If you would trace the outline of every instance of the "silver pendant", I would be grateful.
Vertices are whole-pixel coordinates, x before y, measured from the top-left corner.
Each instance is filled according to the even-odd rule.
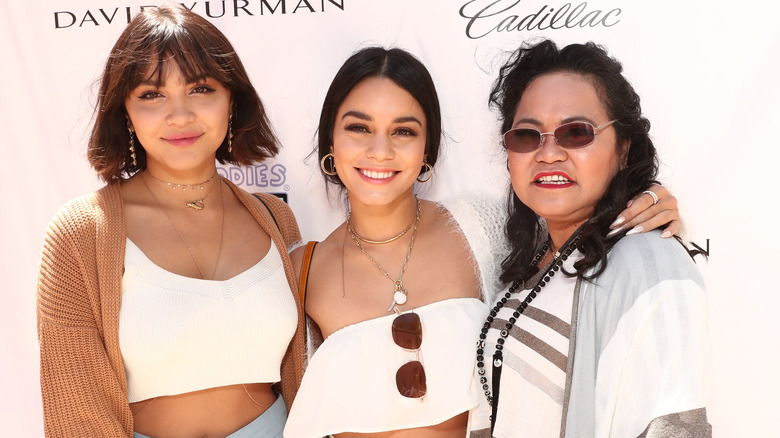
[[[390,306],[387,311],[389,312],[398,305],[404,305],[407,301],[407,292],[404,290],[396,290],[393,295],[393,300]]]

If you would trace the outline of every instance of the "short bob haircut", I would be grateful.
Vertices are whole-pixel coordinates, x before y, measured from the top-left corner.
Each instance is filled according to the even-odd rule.
[[[224,35],[208,21],[184,7],[173,6],[146,7],[127,26],[112,49],[102,74],[97,102],[95,122],[90,136],[87,155],[90,163],[104,181],[110,181],[130,176],[146,168],[146,153],[135,137],[137,165],[133,165],[128,146],[130,141],[125,108],[125,99],[133,89],[143,82],[151,80],[161,85],[165,79],[166,63],[170,61],[176,64],[188,82],[194,82],[203,77],[211,77],[218,81],[230,91],[232,106],[233,151],[229,154],[226,137],[215,156],[219,162],[240,165],[250,165],[276,155],[279,147],[262,103],[233,47]]]
[[[606,267],[607,253],[624,234],[605,238],[611,224],[630,198],[657,182],[658,160],[656,150],[649,136],[650,122],[642,115],[639,96],[622,73],[622,65],[608,54],[604,48],[591,42],[584,44],[572,44],[560,49],[551,40],[544,40],[535,44],[519,48],[501,69],[490,96],[490,104],[499,109],[502,132],[510,130],[517,106],[530,83],[542,75],[563,72],[581,76],[589,80],[598,94],[609,120],[618,119],[613,125],[617,139],[616,148],[628,143],[628,151],[622,150],[617,151],[626,155],[625,166],[615,175],[603,196],[596,204],[593,215],[583,228],[578,248],[585,257],[575,264],[576,275],[584,279],[586,270],[598,265],[598,269],[588,279],[599,275]],[[509,217],[506,230],[512,250],[503,264],[502,281],[507,282],[525,278],[537,269],[529,265],[536,251],[547,239],[547,232],[539,217],[517,197],[510,188],[509,199]]]
[[[328,90],[322,108],[318,129],[318,154],[320,161],[330,152],[333,145],[333,132],[339,108],[354,87],[364,80],[373,77],[388,78],[412,95],[420,105],[425,115],[427,126],[425,153],[427,163],[434,167],[438,157],[442,130],[439,99],[432,79],[428,70],[418,59],[405,50],[397,48],[387,49],[380,47],[368,47],[358,51],[348,58],[336,74]],[[337,175],[330,176],[322,172],[327,181],[343,188],[343,184]],[[424,165],[420,172],[420,176],[427,170]]]

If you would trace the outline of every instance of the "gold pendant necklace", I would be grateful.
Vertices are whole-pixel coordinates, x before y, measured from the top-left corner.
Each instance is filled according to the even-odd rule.
[[[397,310],[397,306],[405,304],[409,295],[403,284],[403,276],[407,267],[417,234],[420,221],[421,205],[421,201],[416,198],[417,204],[415,219],[410,226],[414,225],[410,243],[404,259],[400,274],[397,280],[393,279],[387,271],[383,269],[365,249],[360,242],[360,239],[351,226],[348,218],[348,228],[350,236],[362,253],[366,255],[369,259],[385,277],[392,281],[394,285],[393,299],[387,311]],[[391,240],[395,240],[401,236],[399,235]],[[405,230],[401,235],[406,234]]]
[[[371,240],[364,237],[359,234],[355,229],[351,221],[351,210],[347,220],[347,225],[349,232],[353,235],[358,239],[364,242],[371,244],[384,244],[389,243],[398,239],[407,233],[415,222],[415,218],[410,223],[405,229],[395,236],[385,240]]]
[[[192,184],[181,184],[165,181],[152,175],[147,169],[144,173],[161,184],[166,185],[175,192],[178,188],[181,192],[185,192],[189,189],[192,192],[197,190],[202,191],[204,190],[204,186],[215,180],[218,174],[216,170],[212,176],[203,182]],[[210,185],[210,186],[203,197],[189,201],[184,201],[177,198],[185,207],[194,209],[195,211],[199,211],[205,209],[205,200],[216,184],[215,183]]]
[[[177,228],[175,224],[167,210],[160,202],[149,186],[142,174],[142,180],[147,189],[159,207],[165,215],[173,229],[183,243],[191,257],[192,260],[202,279],[214,279],[216,274],[223,244],[225,215],[224,195],[220,189],[222,204],[222,211],[220,229],[220,237],[216,260],[213,272],[211,276],[207,278],[203,270],[198,262],[190,245]],[[221,181],[216,182],[221,185]]]

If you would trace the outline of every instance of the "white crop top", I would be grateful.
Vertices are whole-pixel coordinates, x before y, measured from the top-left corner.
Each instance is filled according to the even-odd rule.
[[[171,273],[153,263],[133,242],[127,239],[119,324],[119,341],[127,378],[130,403],[160,396],[173,395],[233,384],[280,381],[280,363],[297,328],[297,310],[278,249],[273,242],[266,256],[254,266],[228,280],[216,281],[191,278]]]
[[[350,325],[334,332],[323,342],[310,360],[300,388],[291,409],[283,436],[301,438],[317,437],[344,432],[369,433],[435,425],[477,406],[482,390],[475,376],[475,349],[480,329],[488,313],[486,305],[480,300],[471,298],[458,298],[441,301],[414,309],[421,319],[423,335],[420,357],[425,369],[427,382],[427,394],[421,399],[407,398],[399,394],[395,381],[396,372],[401,365],[416,358],[416,353],[401,349],[392,340],[391,325],[396,315],[392,314]]]

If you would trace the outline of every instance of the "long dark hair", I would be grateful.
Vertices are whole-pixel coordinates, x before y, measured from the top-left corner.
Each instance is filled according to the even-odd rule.
[[[278,142],[274,134],[262,103],[239,58],[227,38],[210,22],[184,7],[173,6],[147,7],[132,20],[116,42],[105,65],[99,89],[95,121],[89,141],[87,158],[103,180],[108,181],[131,175],[146,168],[146,154],[142,147],[136,147],[137,165],[133,165],[128,148],[129,136],[124,102],[130,92],[144,81],[154,80],[159,86],[165,78],[165,63],[169,61],[176,64],[187,81],[193,82],[201,77],[213,77],[230,91],[232,102],[233,153],[228,153],[227,137],[217,151],[216,157],[220,163],[249,165],[275,155],[278,151]]]
[[[320,160],[331,151],[333,144],[333,131],[340,106],[355,86],[366,79],[374,77],[388,78],[411,95],[420,105],[426,117],[427,126],[425,152],[427,164],[434,166],[437,161],[442,131],[439,99],[432,79],[428,70],[418,59],[405,50],[397,48],[368,47],[358,51],[348,58],[339,70],[330,85],[323,104],[318,129],[318,156]],[[322,173],[327,181],[343,188],[343,184],[337,175],[329,175]],[[423,166],[419,174],[424,173],[427,167]]]
[[[592,217],[582,227],[578,248],[584,257],[574,265],[577,276],[584,278],[586,270],[598,266],[591,278],[599,275],[606,267],[607,253],[625,233],[620,233],[609,238],[605,237],[612,223],[631,197],[657,182],[658,162],[656,150],[649,136],[650,122],[642,115],[639,97],[622,73],[622,65],[608,54],[604,48],[594,43],[568,45],[560,49],[549,39],[535,44],[523,46],[514,52],[502,68],[490,94],[490,104],[499,109],[503,133],[511,128],[517,106],[529,84],[538,77],[547,74],[561,72],[581,75],[593,84],[606,111],[609,120],[618,119],[613,125],[616,134],[618,146],[630,143],[624,167],[615,175],[601,199],[596,203]],[[511,253],[503,262],[501,280],[506,282],[528,277],[538,269],[529,265],[536,250],[547,240],[546,228],[540,218],[510,190],[508,206],[509,214],[506,231],[511,247]]]

